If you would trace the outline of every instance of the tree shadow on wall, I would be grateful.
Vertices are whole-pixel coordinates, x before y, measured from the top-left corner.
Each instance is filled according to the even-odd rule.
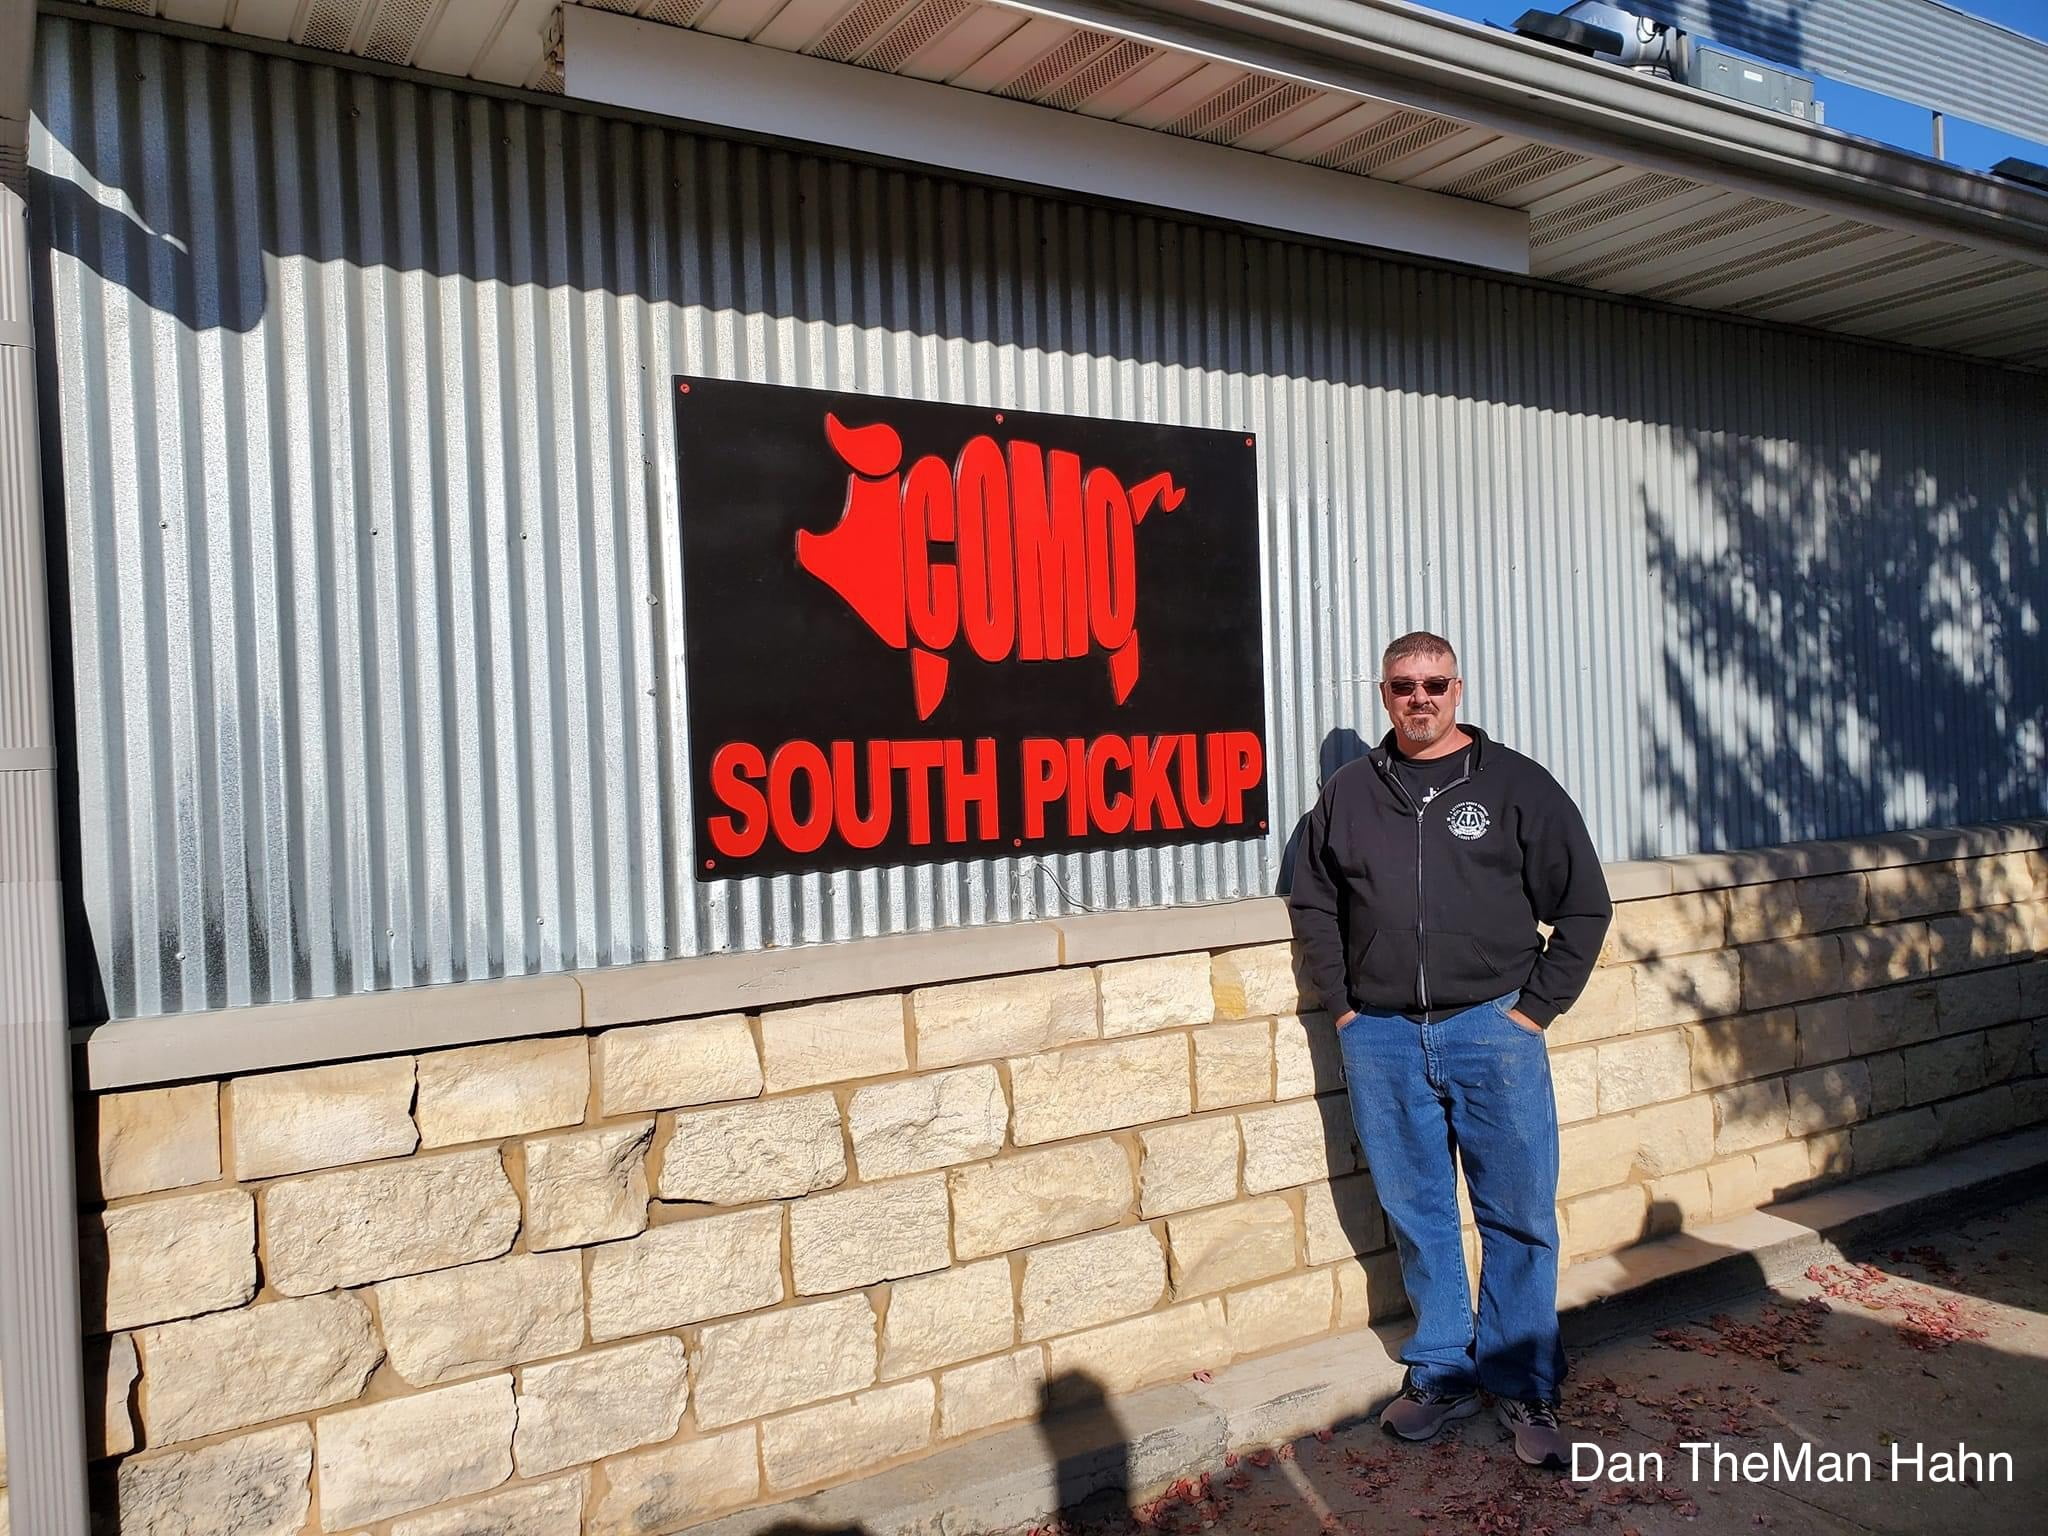
[[[1989,487],[1973,483],[1968,402],[1949,402],[1965,438],[1892,454],[1855,443],[1790,441],[1765,433],[1693,433],[1690,453],[1706,516],[1666,516],[1646,487],[1640,494],[1648,559],[1666,607],[1661,661],[1668,703],[1641,709],[1647,776],[1664,820],[1689,829],[1687,846],[1706,849],[2042,814],[2048,799],[2048,560],[2044,560],[2043,486],[2024,475]]]

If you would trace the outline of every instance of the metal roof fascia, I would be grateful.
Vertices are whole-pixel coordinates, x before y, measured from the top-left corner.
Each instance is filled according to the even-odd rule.
[[[1723,186],[1789,200],[2038,263],[2048,263],[2048,197],[1983,174],[1734,102],[1392,0],[1160,0],[1141,6],[1110,0],[1000,0],[1006,7],[1441,114],[1581,152],[1716,181]]]

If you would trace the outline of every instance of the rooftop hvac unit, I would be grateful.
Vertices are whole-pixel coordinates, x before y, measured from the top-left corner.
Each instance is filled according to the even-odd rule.
[[[1680,29],[1612,4],[1587,2],[1567,5],[1561,12],[1525,11],[1513,27],[1518,33],[1587,56],[1611,61],[1640,72],[1649,73],[1811,122],[1822,122],[1822,105],[1814,97],[1812,82],[1798,74],[1755,61],[1713,43],[1693,40]]]

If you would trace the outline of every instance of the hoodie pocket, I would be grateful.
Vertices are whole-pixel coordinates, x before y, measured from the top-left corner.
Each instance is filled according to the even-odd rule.
[[[1348,957],[1349,979],[1354,998],[1368,1006],[1383,1009],[1405,1009],[1415,1006],[1418,952],[1414,933],[1395,930],[1374,930],[1353,946]]]

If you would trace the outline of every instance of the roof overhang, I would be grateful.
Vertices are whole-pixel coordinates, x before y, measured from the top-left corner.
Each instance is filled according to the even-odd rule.
[[[1391,0],[627,0],[559,13],[547,0],[394,0],[140,0],[187,18],[452,73],[558,91],[693,122],[1238,219],[1243,223],[1530,273],[1559,283],[2027,366],[2048,366],[2048,194]],[[1037,156],[965,164],[966,147],[910,131],[938,100],[960,137],[1046,140]],[[679,88],[664,89],[648,60],[629,70],[613,57],[628,17],[640,17],[640,46],[672,41]],[[711,58],[757,83],[747,94],[704,74]],[[1525,255],[1501,244],[1515,224],[1526,230]]]

